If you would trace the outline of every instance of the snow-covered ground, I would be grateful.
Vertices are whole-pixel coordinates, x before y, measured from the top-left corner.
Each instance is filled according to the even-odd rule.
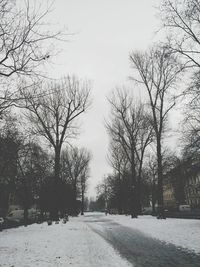
[[[130,216],[118,215],[108,215],[91,213],[75,218],[70,217],[70,221],[66,224],[59,223],[47,227],[47,223],[39,224],[34,224],[27,227],[20,227],[15,229],[3,230],[0,234],[0,267],[33,267],[37,266],[42,267],[60,267],[64,266],[83,267],[128,267],[132,266],[124,259],[119,255],[117,251],[89,226],[95,225],[95,230],[99,227],[102,232],[104,228],[103,225],[108,225],[113,221],[123,226],[129,227],[139,231],[146,235],[162,241],[200,253],[200,220],[173,219],[159,220],[151,216],[141,216],[137,219],[131,219]]]
[[[141,216],[137,219],[131,219],[130,216],[118,215],[109,215],[107,217],[124,226],[130,227],[138,230],[142,232],[147,235],[165,242],[174,244],[174,245],[182,247],[193,251],[200,254],[200,220],[182,219],[168,218],[165,220],[159,220],[154,217],[150,216]]]
[[[45,223],[39,225],[37,224],[31,225],[27,227],[20,227],[15,229],[3,230],[0,234],[0,266],[12,267],[34,267],[38,266],[43,267],[60,267],[64,266],[83,267],[128,267],[132,266],[125,260],[120,257],[117,253],[105,240],[95,233],[83,222],[81,217],[76,218],[70,218],[70,221],[66,224],[55,224],[49,226]]]

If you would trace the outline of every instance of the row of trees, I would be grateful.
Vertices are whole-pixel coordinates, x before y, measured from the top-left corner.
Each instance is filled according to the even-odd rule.
[[[189,152],[187,146],[185,146],[181,154],[179,155],[171,151],[165,151],[162,158],[163,162],[163,178],[164,186],[170,186],[173,190],[174,203],[165,203],[164,207],[172,211],[177,211],[178,205],[188,204],[186,202],[185,186],[187,186],[188,177],[196,177],[199,171],[198,163],[199,161],[199,154],[194,154],[193,152]],[[112,174],[105,176],[102,182],[97,187],[97,200],[90,203],[90,210],[98,210],[102,211],[106,209],[111,212],[122,214],[132,214],[133,201],[132,178],[128,163],[125,169],[121,169],[120,176],[118,171],[115,170]],[[158,188],[157,181],[158,177],[157,174],[157,161],[155,156],[146,152],[145,158],[142,170],[142,175],[140,185],[140,199],[138,198],[136,203],[140,202],[141,208],[151,207],[151,212],[157,215]],[[141,214],[141,210],[138,209],[136,214]],[[152,142],[151,147],[154,146]]]
[[[18,1],[0,0],[0,77],[1,83],[0,112],[2,123],[14,125],[12,127],[8,126],[8,131],[1,127],[1,183],[1,195],[15,193],[25,210],[25,219],[27,219],[27,211],[34,199],[40,202],[41,209],[50,211],[52,218],[57,219],[59,210],[62,213],[68,204],[73,212],[77,211],[76,203],[80,191],[83,204],[89,170],[90,153],[86,149],[72,148],[70,140],[78,135],[78,119],[88,108],[90,104],[90,85],[88,81],[84,81],[74,76],[67,76],[60,80],[49,80],[43,70],[49,59],[56,51],[57,43],[65,41],[67,34],[59,30],[54,32],[50,31],[46,18],[52,7],[47,5],[45,8],[34,1],[25,1],[19,5]],[[15,113],[20,119],[20,123],[14,123],[9,115]],[[2,196],[5,203],[0,202],[3,207],[7,206],[6,198]],[[49,148],[44,150],[45,145]]]
[[[118,177],[119,181],[121,181],[121,175],[123,178],[123,173],[129,169],[131,178],[131,187],[132,195],[131,206],[132,216],[137,216],[137,214],[141,212],[141,186],[142,170],[144,158],[145,151],[148,145],[152,142],[153,134],[152,128],[149,120],[149,116],[144,109],[144,105],[141,103],[136,106],[133,102],[133,98],[126,93],[118,91],[116,96],[115,94],[110,101],[112,108],[112,112],[110,122],[107,123],[107,128],[111,138],[110,153],[109,160],[112,167],[116,170]]]
[[[186,111],[184,121],[184,131],[182,139],[184,142],[184,155],[192,151],[198,155],[199,143],[199,62],[198,56],[200,52],[199,47],[199,37],[200,21],[199,17],[200,5],[199,1],[194,0],[190,1],[163,0],[159,8],[159,13],[162,18],[162,31],[166,32],[166,41],[155,45],[146,51],[134,51],[130,53],[129,58],[131,64],[132,72],[131,80],[134,82],[134,90],[142,90],[143,101],[137,99],[134,93],[124,89],[117,89],[113,95],[109,100],[111,107],[111,115],[106,124],[110,138],[110,142],[109,161],[114,170],[114,174],[110,176],[102,183],[113,190],[110,190],[116,199],[116,196],[125,194],[129,212],[134,217],[141,213],[142,203],[146,202],[145,195],[151,186],[146,187],[146,180],[153,181],[152,188],[155,188],[156,193],[153,202],[157,201],[159,218],[164,218],[163,187],[163,178],[165,173],[166,141],[166,134],[169,129],[168,121],[170,112],[174,109],[179,99],[183,100],[186,107]],[[125,182],[126,186],[125,193],[122,193]],[[151,166],[152,172],[147,171]],[[121,206],[117,209],[121,212]],[[118,183],[117,187],[114,185]]]
[[[2,133],[0,139],[1,146],[0,155],[1,159],[0,170],[0,188],[1,210],[5,215],[11,204],[20,205],[24,210],[24,220],[27,224],[28,216],[28,209],[35,204],[41,212],[41,217],[45,211],[54,214],[55,209],[63,215],[64,213],[75,214],[79,213],[79,211],[84,212],[85,194],[89,173],[89,164],[91,157],[87,149],[69,146],[64,148],[61,154],[59,168],[60,166],[59,179],[55,177],[55,159],[51,150],[46,149],[29,135],[27,136],[17,128],[16,121],[11,121],[10,117],[2,128]]]

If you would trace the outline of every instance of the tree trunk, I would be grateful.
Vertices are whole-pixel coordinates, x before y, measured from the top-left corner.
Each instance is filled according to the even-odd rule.
[[[82,190],[81,199],[81,215],[84,215],[84,190]]]
[[[131,156],[131,167],[132,189],[132,193],[131,210],[131,217],[133,218],[137,218],[138,213],[137,210],[137,186],[136,177],[135,162],[135,158],[134,151],[132,151]]]
[[[118,186],[119,186],[118,193],[118,198],[117,205],[118,213],[121,214],[122,214],[122,191],[121,176],[120,172],[119,170],[118,179],[118,183],[119,181]]]
[[[137,185],[137,211],[138,215],[141,215],[142,214],[142,210],[141,197],[141,173],[138,178]]]
[[[156,187],[155,189],[156,185],[155,184],[155,180],[153,180],[152,189],[152,215],[155,215],[156,213],[155,207],[156,201]]]
[[[74,215],[78,215],[78,211],[77,200],[77,187],[76,182],[75,180],[73,187],[73,211]]]
[[[55,161],[54,170],[55,180],[58,180],[60,177],[60,155],[61,151],[60,147],[56,147],[58,148],[55,148]]]
[[[142,171],[143,157],[142,155],[141,160],[138,173],[137,189],[138,205],[138,214],[142,214],[142,210],[141,195],[141,187]]]
[[[164,211],[163,194],[163,170],[162,161],[161,146],[161,142],[160,138],[157,138],[157,155],[158,173],[158,218],[162,218],[161,219],[165,217],[164,215]]]
[[[142,199],[141,192],[141,187],[142,171],[143,161],[144,155],[144,151],[145,151],[144,149],[141,153],[140,163],[139,164],[138,179],[137,183],[138,185],[138,191],[137,189],[138,193],[138,214],[142,214],[142,204],[141,197]]]
[[[27,226],[28,224],[28,208],[26,205],[24,208],[24,226]]]
[[[59,218],[58,214],[60,206],[59,199],[59,188],[60,170],[60,151],[61,151],[59,146],[55,148],[55,154],[54,171],[54,200],[52,210],[51,216],[53,220],[58,220]]]

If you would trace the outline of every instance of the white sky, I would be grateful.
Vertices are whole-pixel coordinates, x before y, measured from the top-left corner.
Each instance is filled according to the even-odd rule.
[[[109,115],[109,106],[106,99],[110,91],[114,88],[128,83],[128,77],[131,73],[128,56],[132,50],[145,49],[155,41],[155,32],[158,28],[159,23],[155,16],[157,11],[154,7],[161,1],[157,0],[55,0],[55,9],[51,14],[51,21],[58,23],[62,27],[64,24],[68,29],[70,33],[76,33],[72,36],[69,36],[69,42],[62,45],[63,52],[57,56],[54,65],[52,65],[50,71],[54,77],[59,78],[69,73],[77,75],[82,78],[87,78],[93,81],[92,95],[93,101],[91,109],[82,118],[82,132],[76,143],[87,148],[92,152],[93,156],[91,164],[91,174],[90,183],[88,191],[89,196],[95,196],[94,188],[104,175],[111,171],[106,159],[108,144],[108,137],[104,125],[104,119]]]

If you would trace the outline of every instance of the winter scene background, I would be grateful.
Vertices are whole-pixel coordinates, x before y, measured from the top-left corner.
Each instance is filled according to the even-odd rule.
[[[0,266],[12,267],[55,266],[96,267],[104,266],[113,267],[122,266],[150,267],[171,266],[178,267],[199,266],[200,258],[200,105],[200,0],[108,0],[56,0],[52,1],[30,0],[0,0]]]

